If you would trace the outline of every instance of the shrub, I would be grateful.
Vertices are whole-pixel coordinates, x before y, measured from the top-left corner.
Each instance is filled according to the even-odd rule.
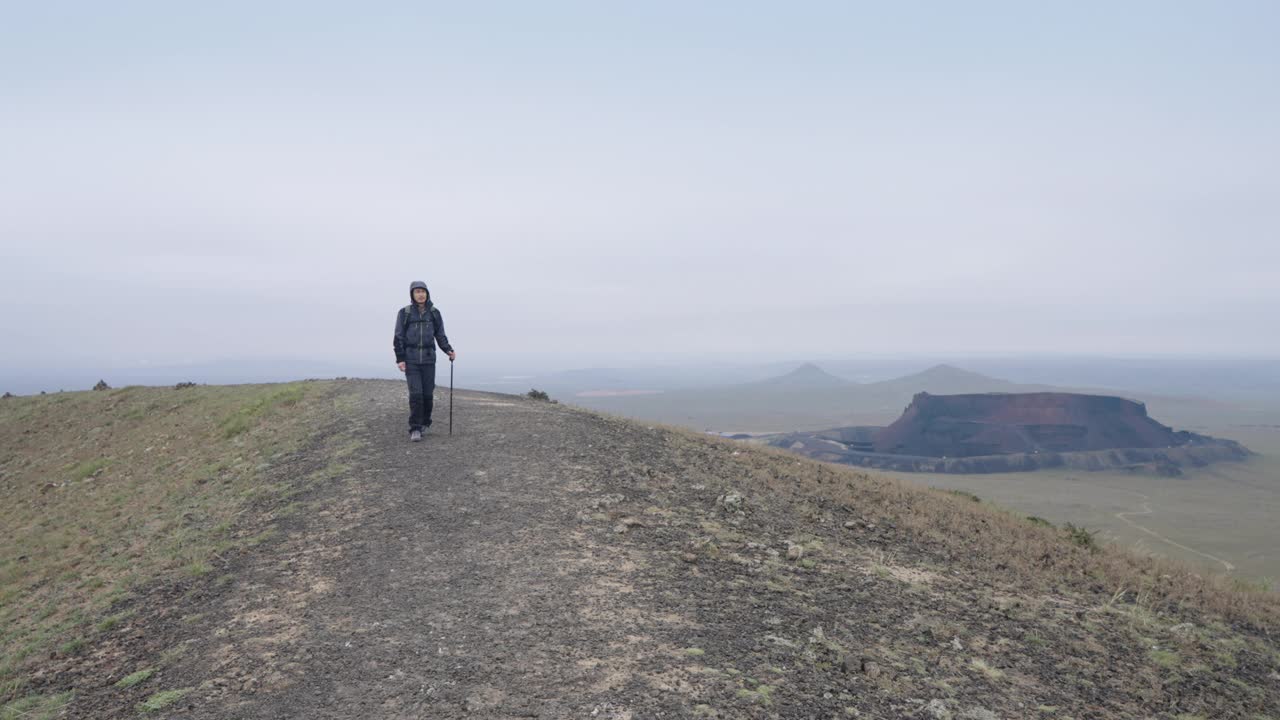
[[[1064,530],[1067,534],[1069,540],[1074,544],[1092,551],[1097,551],[1099,548],[1096,541],[1096,531],[1091,531],[1068,522],[1064,526]]]

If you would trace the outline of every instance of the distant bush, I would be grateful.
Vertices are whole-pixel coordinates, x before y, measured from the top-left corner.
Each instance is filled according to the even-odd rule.
[[[1092,551],[1097,551],[1099,548],[1096,541],[1096,531],[1090,531],[1085,528],[1077,526],[1071,523],[1066,523],[1063,528],[1067,535],[1069,540],[1074,544]]]
[[[93,388],[96,391],[109,390],[112,388],[101,378]]]
[[[530,399],[551,402],[557,402],[550,398],[550,396],[544,391],[532,389],[526,394]]]
[[[962,490],[950,489],[945,491],[960,498],[968,499],[973,502],[980,503],[982,499],[974,493]]]
[[[1047,527],[1054,527],[1054,525],[1049,521],[1041,517],[1035,516],[1027,516],[1027,521],[1034,525],[1037,525]]]
[[[196,386],[196,382],[179,382],[173,387],[176,389],[181,389],[192,388]]]

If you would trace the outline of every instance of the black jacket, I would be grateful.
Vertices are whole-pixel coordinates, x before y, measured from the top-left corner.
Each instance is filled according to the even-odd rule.
[[[435,362],[436,354],[436,343],[445,353],[452,352],[452,348],[446,335],[441,314],[431,301],[429,291],[425,309],[413,304],[398,310],[393,345],[397,363],[404,362],[419,364],[430,364]],[[424,284],[416,282],[411,285],[410,294],[412,299],[412,290],[418,287],[426,288]]]

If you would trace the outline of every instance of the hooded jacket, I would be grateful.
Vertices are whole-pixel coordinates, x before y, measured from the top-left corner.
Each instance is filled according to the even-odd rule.
[[[402,362],[417,364],[431,364],[435,362],[436,354],[436,344],[447,353],[453,350],[445,333],[443,321],[439,309],[435,307],[430,298],[430,293],[424,282],[415,281],[410,284],[410,293],[411,304],[398,311],[393,346],[397,363]],[[414,290],[419,288],[427,290],[427,298],[424,308],[412,302]]]

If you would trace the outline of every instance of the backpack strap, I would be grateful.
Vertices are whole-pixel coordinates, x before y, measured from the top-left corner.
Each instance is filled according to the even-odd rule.
[[[414,304],[411,303],[402,309],[401,321],[403,328],[407,333],[408,325],[412,317],[411,313],[414,311]],[[429,312],[433,325],[435,324],[435,319],[439,314],[438,307],[432,302]]]

